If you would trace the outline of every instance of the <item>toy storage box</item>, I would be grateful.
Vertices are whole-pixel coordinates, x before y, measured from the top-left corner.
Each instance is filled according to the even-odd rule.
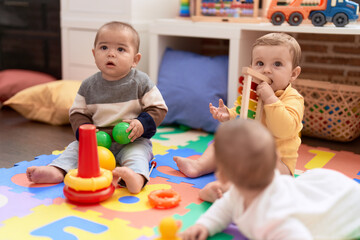
[[[303,126],[302,135],[311,136],[331,140],[345,142],[352,141],[360,135],[360,86],[353,86],[313,80],[298,79],[293,83],[293,87],[298,90],[305,100],[305,111],[303,121]]]

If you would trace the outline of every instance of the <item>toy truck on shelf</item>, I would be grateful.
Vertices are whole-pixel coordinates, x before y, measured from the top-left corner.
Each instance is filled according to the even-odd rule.
[[[354,2],[346,0],[293,0],[289,3],[285,0],[272,0],[267,13],[267,18],[275,25],[280,25],[286,20],[290,25],[295,26],[299,25],[303,20],[309,18],[314,26],[322,26],[329,22],[333,22],[336,27],[343,27],[349,23],[349,21],[355,21],[358,19],[359,11],[359,5]]]

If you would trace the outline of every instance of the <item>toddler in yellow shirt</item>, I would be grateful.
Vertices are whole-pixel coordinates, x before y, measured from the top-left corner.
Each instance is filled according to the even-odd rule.
[[[300,65],[301,53],[301,49],[297,41],[290,35],[283,33],[269,33],[257,39],[253,45],[252,50],[251,68],[271,79],[271,83],[262,82],[258,85],[256,90],[257,94],[264,104],[262,116],[262,122],[269,130],[275,139],[276,145],[281,158],[277,164],[280,173],[293,175],[298,157],[298,149],[301,143],[299,133],[302,128],[302,120],[304,112],[304,99],[290,84],[296,80],[301,71]],[[216,167],[215,163],[214,144],[210,144],[201,157],[195,161],[191,159],[175,156],[174,160],[179,168],[179,170],[189,177],[197,177],[215,171]],[[237,103],[230,109],[226,107],[220,98],[218,108],[209,103],[210,111],[213,117],[221,122],[235,119],[237,115],[236,111]],[[223,192],[230,186],[223,186],[216,181],[208,184],[205,188],[200,191],[200,196],[203,200],[212,202],[221,197]]]

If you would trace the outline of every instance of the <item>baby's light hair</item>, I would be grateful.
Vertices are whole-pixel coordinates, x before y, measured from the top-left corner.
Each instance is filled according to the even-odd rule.
[[[283,33],[269,33],[257,39],[254,43],[252,47],[253,50],[256,46],[285,46],[289,48],[290,52],[292,55],[293,60],[292,61],[292,67],[293,69],[298,66],[300,65],[301,55],[301,48],[295,38],[287,34]]]
[[[102,29],[109,28],[113,30],[120,29],[120,30],[123,29],[130,30],[133,34],[133,41],[136,53],[138,53],[140,45],[140,38],[137,31],[129,24],[124,22],[114,21],[106,23],[99,28],[96,35],[94,42],[94,46],[96,46],[98,39],[99,35]]]
[[[250,120],[237,119],[223,123],[218,129],[215,135],[215,153],[216,163],[219,169],[221,169],[228,179],[237,187],[255,190],[264,189],[273,179],[277,158],[275,140],[269,131],[260,123],[254,120]]]

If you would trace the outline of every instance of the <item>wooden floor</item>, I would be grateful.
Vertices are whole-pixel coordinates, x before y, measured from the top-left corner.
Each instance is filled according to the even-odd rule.
[[[50,154],[55,150],[62,150],[71,142],[75,139],[70,125],[60,126],[54,126],[47,124],[28,120],[23,117],[12,109],[4,106],[0,111],[0,168],[11,168],[15,163],[23,161],[31,161],[37,156],[44,154]],[[310,146],[328,148],[339,151],[349,151],[360,155],[360,137],[353,141],[348,143],[333,142],[304,136],[302,138],[302,142]]]
[[[50,154],[55,150],[63,150],[69,143],[75,139],[70,125],[62,126],[54,126],[47,124],[28,120],[23,117],[12,109],[4,106],[0,111],[0,168],[7,168],[12,167],[15,163],[23,161],[31,161],[37,156],[44,154]]]

